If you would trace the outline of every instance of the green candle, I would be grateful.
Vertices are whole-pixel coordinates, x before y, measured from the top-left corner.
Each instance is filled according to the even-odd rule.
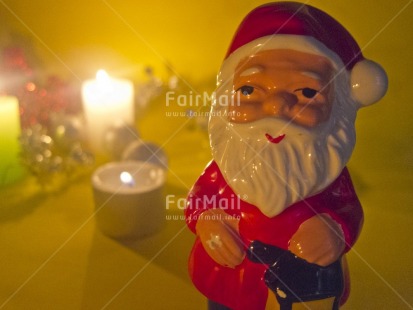
[[[24,171],[19,162],[19,157],[20,145],[18,139],[21,131],[20,126],[19,107],[17,98],[10,96],[0,96],[0,187],[18,180],[23,175]]]

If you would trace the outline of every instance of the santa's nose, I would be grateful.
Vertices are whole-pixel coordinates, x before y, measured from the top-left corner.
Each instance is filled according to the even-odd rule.
[[[274,116],[283,118],[287,118],[291,116],[291,110],[297,102],[298,100],[296,95],[290,92],[282,91],[276,91],[267,95],[265,99],[261,103],[261,112],[258,118],[262,118],[270,116]]]

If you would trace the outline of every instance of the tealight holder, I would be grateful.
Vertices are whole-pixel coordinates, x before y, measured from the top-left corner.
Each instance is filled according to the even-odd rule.
[[[95,209],[95,215],[98,228],[106,235],[112,238],[119,239],[128,239],[137,238],[150,235],[160,230],[165,221],[165,216],[166,212],[164,203],[163,190],[165,179],[165,172],[161,167],[151,163],[136,161],[125,161],[123,162],[114,162],[106,164],[98,168],[92,176],[92,182],[94,195]]]

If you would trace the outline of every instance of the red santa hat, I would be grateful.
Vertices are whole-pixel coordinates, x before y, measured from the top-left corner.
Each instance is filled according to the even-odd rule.
[[[345,69],[350,71],[351,92],[355,100],[362,106],[367,106],[381,99],[387,90],[387,75],[380,65],[363,57],[361,49],[347,30],[333,18],[321,10],[305,4],[294,2],[277,2],[260,6],[248,14],[242,22],[234,36],[221,69],[222,78],[227,78],[232,75],[240,60],[257,52],[270,49],[291,49],[324,56],[330,59],[337,70]]]

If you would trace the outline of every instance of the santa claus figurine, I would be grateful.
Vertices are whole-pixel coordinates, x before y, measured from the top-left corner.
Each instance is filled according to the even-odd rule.
[[[216,92],[209,120],[209,131],[213,158],[189,193],[185,213],[188,226],[197,236],[190,258],[189,271],[194,284],[208,299],[209,309],[243,309],[247,310],[274,309],[337,309],[347,296],[349,287],[348,274],[343,262],[345,253],[354,245],[363,223],[363,212],[355,192],[346,166],[355,145],[355,117],[358,109],[376,102],[384,96],[387,88],[386,74],[378,64],[364,58],[360,48],[350,34],[333,18],[312,6],[293,2],[278,2],[257,7],[243,20],[233,39],[219,73]]]

